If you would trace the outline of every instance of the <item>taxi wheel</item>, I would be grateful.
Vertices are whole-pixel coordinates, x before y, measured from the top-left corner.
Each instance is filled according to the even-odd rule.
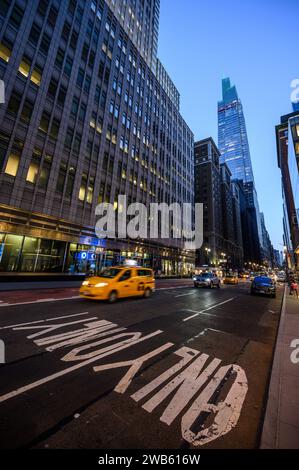
[[[149,298],[151,295],[151,290],[150,288],[146,288],[144,292],[144,298]]]
[[[116,302],[117,298],[117,293],[116,291],[112,291],[112,293],[111,291],[108,298],[108,302],[111,303],[112,303]]]

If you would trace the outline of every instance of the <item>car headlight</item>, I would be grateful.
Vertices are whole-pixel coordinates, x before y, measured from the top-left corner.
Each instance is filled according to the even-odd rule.
[[[198,279],[195,277],[193,277],[193,280],[196,281]]]
[[[108,285],[108,283],[101,282],[101,283],[96,284],[95,287],[104,287]]]
[[[88,281],[84,281],[82,284],[82,286],[85,286],[89,284],[89,282]]]

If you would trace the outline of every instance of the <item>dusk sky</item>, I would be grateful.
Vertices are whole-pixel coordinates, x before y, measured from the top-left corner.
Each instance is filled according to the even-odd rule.
[[[291,112],[291,81],[299,78],[299,66],[297,45],[299,9],[299,0],[161,0],[159,43],[159,56],[181,94],[181,110],[183,116],[194,133],[195,141],[212,135],[217,145],[217,101],[221,99],[221,79],[225,76],[229,76],[232,84],[236,85],[238,93],[243,105],[260,210],[264,212],[266,224],[273,246],[282,251],[282,206],[280,172],[277,166],[275,131],[275,125],[279,123],[280,116]]]

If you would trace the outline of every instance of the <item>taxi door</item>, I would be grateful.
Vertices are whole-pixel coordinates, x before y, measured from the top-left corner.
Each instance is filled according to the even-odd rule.
[[[117,289],[119,293],[119,297],[128,297],[133,296],[137,294],[137,289],[136,276],[134,276],[134,270],[130,269],[126,269],[121,275],[118,281],[118,284]]]

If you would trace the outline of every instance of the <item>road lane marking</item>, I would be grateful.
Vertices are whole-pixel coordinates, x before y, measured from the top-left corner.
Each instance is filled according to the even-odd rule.
[[[193,292],[182,294],[176,295],[175,298],[186,296],[193,295],[196,293],[192,291]]]
[[[2,301],[0,301],[0,308],[4,307],[17,306],[34,304],[39,303],[50,302],[54,302],[68,300],[81,299],[83,298],[79,295],[75,296],[66,297],[58,298],[53,298],[41,299],[30,301],[25,302],[9,303]],[[179,289],[183,289],[190,288],[190,285],[182,286],[168,287],[160,288],[156,288],[155,291],[162,291]]]
[[[70,297],[59,298],[55,299],[56,298],[50,299],[42,299],[31,301],[26,302],[10,303],[6,303],[0,304],[0,308],[5,307],[16,306],[34,304],[38,303],[51,302],[67,300],[78,299],[83,298],[80,296],[72,296]]]
[[[182,438],[194,446],[200,446],[217,439],[230,431],[237,425],[248,389],[248,384],[245,372],[242,368],[235,364],[219,367],[222,361],[217,358],[213,359],[208,355],[196,350],[184,347],[173,353],[184,358],[182,360],[130,396],[134,401],[139,402],[147,397],[155,390],[159,389],[157,393],[142,405],[143,409],[150,413],[158,407],[170,396],[172,397],[161,415],[159,420],[170,426],[182,412],[181,425]],[[221,394],[223,388],[225,397]]]
[[[84,367],[97,361],[105,357],[130,347],[153,337],[162,333],[162,330],[158,330],[143,337],[142,336],[135,340],[125,340],[115,344],[115,348],[107,350],[109,348],[103,348],[98,351],[103,351],[102,353],[83,361],[76,364],[63,370],[24,386],[16,389],[1,396],[0,397],[0,404],[10,399],[20,395],[44,384],[52,381],[58,378],[66,375],[74,371]]]
[[[210,307],[197,312],[189,309],[186,309],[186,311],[193,312],[195,312],[195,314],[184,319],[183,318],[183,322],[185,322],[198,316],[201,314],[211,315],[216,316],[216,315],[211,314],[207,314],[206,312],[224,304],[225,304],[235,299],[236,298],[231,298],[227,300],[217,304]]]
[[[68,318],[82,315],[86,315],[90,313],[88,312],[81,312],[83,313],[79,313],[61,316],[59,317],[54,317],[41,320],[17,324],[9,325],[2,327],[0,327],[0,329],[5,329],[18,327],[30,325],[38,324],[50,321]]]

